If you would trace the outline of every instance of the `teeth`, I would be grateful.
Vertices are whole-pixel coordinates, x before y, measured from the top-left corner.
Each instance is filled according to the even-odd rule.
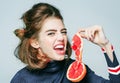
[[[63,48],[65,46],[61,45],[59,45],[54,48]]]

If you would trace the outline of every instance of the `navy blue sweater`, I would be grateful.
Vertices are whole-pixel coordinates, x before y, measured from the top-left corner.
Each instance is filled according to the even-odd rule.
[[[39,69],[31,70],[26,67],[17,72],[15,76],[12,79],[10,83],[72,83],[72,82],[68,80],[66,76],[66,72],[69,66],[74,60],[70,59],[67,61],[68,60],[59,61],[55,61],[48,63],[47,67],[43,69]],[[97,75],[86,65],[87,71],[87,73],[83,80],[77,83],[120,83],[120,66],[115,55],[114,51],[113,50],[114,60],[112,63],[106,53],[104,53],[108,66],[109,80],[108,79],[104,79],[104,78]]]

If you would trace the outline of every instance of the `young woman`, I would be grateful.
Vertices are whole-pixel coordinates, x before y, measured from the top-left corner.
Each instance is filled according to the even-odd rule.
[[[37,4],[36,4],[29,10],[23,14],[22,19],[25,23],[25,27],[22,29],[16,29],[15,32],[16,36],[18,36],[21,40],[15,51],[15,55],[24,63],[28,65],[16,73],[16,75],[12,78],[11,83],[73,83],[66,78],[66,72],[70,64],[75,60],[70,59],[71,51],[71,47],[67,37],[67,30],[64,25],[63,18],[60,13],[58,9],[51,5],[46,3],[39,3]],[[112,71],[109,71],[109,80],[103,78],[97,75],[86,65],[87,71],[87,73],[85,77],[78,83],[120,83],[120,67],[114,52],[111,44],[105,36],[103,30],[100,26],[91,26],[93,27],[80,29],[78,32],[81,37],[86,39],[96,44],[102,48],[106,52],[104,53],[108,66],[108,70],[112,69]]]

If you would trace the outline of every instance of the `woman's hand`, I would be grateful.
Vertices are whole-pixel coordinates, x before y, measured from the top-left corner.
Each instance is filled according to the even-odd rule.
[[[86,39],[92,42],[93,43],[97,44],[99,46],[105,50],[109,57],[112,62],[113,62],[114,58],[113,60],[113,52],[112,54],[113,50],[112,48],[111,50],[111,44],[108,39],[107,39],[101,26],[98,26],[97,25],[87,28],[83,28],[79,30],[79,35],[80,33],[81,37]]]
[[[106,43],[109,43],[108,39],[107,39],[101,26],[96,25],[91,27],[85,28],[81,28],[79,31],[79,35],[80,33],[81,37],[86,39],[92,42],[93,43],[94,43],[100,46],[100,47],[104,47],[104,46],[108,44]]]

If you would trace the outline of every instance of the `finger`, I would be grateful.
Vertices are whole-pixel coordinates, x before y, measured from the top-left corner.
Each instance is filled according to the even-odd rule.
[[[78,32],[85,32],[86,29],[84,28],[80,28]]]
[[[92,28],[88,29],[88,40],[90,40],[91,42],[92,38],[92,33],[91,35],[92,29],[90,29]]]
[[[86,38],[86,34],[85,36],[86,29],[85,28],[81,28],[81,30],[80,28],[78,32],[82,38]]]
[[[97,30],[96,29],[92,29],[91,34],[92,41],[93,41],[97,32]]]
[[[89,29],[86,29],[85,34],[87,40],[89,40]]]
[[[93,37],[92,29],[93,30],[92,28],[87,28],[86,30],[86,34],[87,40],[92,41],[93,41],[94,38]]]

